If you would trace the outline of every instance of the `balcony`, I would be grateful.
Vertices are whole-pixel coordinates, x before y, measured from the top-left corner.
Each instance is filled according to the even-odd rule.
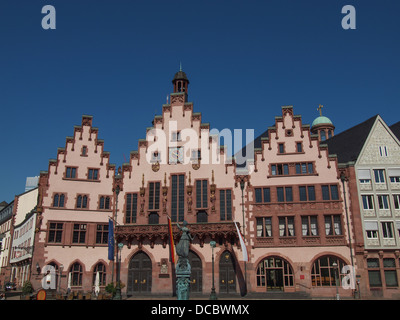
[[[134,240],[138,242],[140,248],[144,240],[150,240],[150,244],[153,249],[156,240],[161,241],[164,248],[166,246],[169,238],[168,225],[164,224],[142,225],[135,225],[122,225],[116,226],[115,233],[115,238],[119,241],[126,241],[128,247],[129,249]],[[227,241],[238,243],[238,236],[236,228],[233,222],[219,222],[217,223],[196,223],[188,224],[188,227],[192,236],[200,242],[201,247],[204,245],[204,241],[207,236],[214,240],[227,243]],[[175,223],[173,223],[172,228],[175,241],[180,238],[181,232]]]

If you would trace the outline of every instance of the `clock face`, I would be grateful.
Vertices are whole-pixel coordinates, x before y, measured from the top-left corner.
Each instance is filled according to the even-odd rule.
[[[184,151],[183,147],[173,147],[169,148],[169,162],[172,163],[183,163],[184,157]]]

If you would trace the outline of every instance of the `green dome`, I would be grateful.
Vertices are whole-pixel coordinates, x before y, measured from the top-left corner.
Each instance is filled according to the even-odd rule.
[[[330,119],[324,116],[320,116],[316,118],[313,122],[311,126],[312,127],[319,125],[326,124],[332,125],[333,127],[333,124]]]

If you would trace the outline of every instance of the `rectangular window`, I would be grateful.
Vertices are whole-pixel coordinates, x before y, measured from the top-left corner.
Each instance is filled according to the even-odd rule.
[[[277,198],[278,202],[284,202],[284,188],[282,187],[277,187]]]
[[[322,188],[322,196],[323,200],[338,200],[339,198],[338,190],[338,186],[336,185],[323,185]]]
[[[293,198],[292,187],[277,187],[277,196],[278,202],[289,202],[293,201]]]
[[[264,218],[256,218],[257,230],[257,237],[272,237],[272,218],[270,217],[266,217]]]
[[[289,165],[287,164],[272,164],[271,167],[271,175],[289,175]]]
[[[231,190],[227,189],[228,190],[220,190],[220,217],[221,221],[228,220],[232,220],[232,207]]]
[[[390,179],[391,182],[395,183],[399,183],[400,181],[400,176],[391,176]]]
[[[286,202],[290,202],[294,200],[293,199],[292,187],[285,187],[285,190]]]
[[[315,193],[315,187],[313,186],[309,186],[307,187],[308,193],[308,200],[310,201],[314,201],[316,200]]]
[[[338,200],[339,198],[338,190],[338,186],[336,185],[332,185],[330,186],[331,196],[331,200]]]
[[[270,188],[263,188],[263,197],[264,203],[268,203],[271,202],[270,193]]]
[[[396,269],[395,259],[389,258],[384,258],[383,261],[384,272],[386,285],[388,287],[397,287],[398,283]]]
[[[88,172],[88,180],[98,180],[98,171],[100,170],[96,169],[89,169]]]
[[[304,163],[295,163],[295,168],[296,174],[313,174],[314,172],[313,167],[313,163],[311,162],[306,162]]]
[[[174,131],[176,132],[172,132],[172,137],[171,141],[175,142],[180,141],[181,141],[181,132],[179,131]]]
[[[389,209],[389,199],[388,195],[379,195],[377,196],[378,198],[378,203],[379,209]]]
[[[362,195],[363,208],[367,210],[374,209],[373,195]]]
[[[367,237],[367,239],[377,239],[378,237],[378,222],[374,221],[365,221],[365,223],[364,225]]]
[[[160,195],[160,182],[150,182],[149,185],[149,210],[157,210],[159,209]]]
[[[191,160],[197,160],[201,159],[201,151],[198,149],[194,149],[192,150],[191,151]]]
[[[107,244],[108,242],[108,225],[106,224],[99,224],[97,225],[96,238],[96,244]]]
[[[374,172],[375,178],[375,182],[378,183],[385,183],[385,170],[381,169],[375,169]]]
[[[66,170],[65,178],[76,178],[76,168],[74,167],[67,167]]]
[[[279,236],[283,237],[290,236],[295,236],[294,221],[294,217],[279,217]]]
[[[184,175],[172,175],[172,190],[171,213],[171,218],[172,222],[183,221],[184,219],[184,187],[185,189],[184,182]]]
[[[208,206],[208,180],[197,180],[196,183],[196,208],[207,208]]]
[[[340,215],[329,215],[325,216],[325,227],[326,235],[342,235],[342,233],[341,220]]]
[[[50,223],[49,229],[48,242],[51,243],[61,243],[62,239],[63,225],[63,223]]]
[[[301,142],[297,142],[296,144],[297,152],[299,152],[299,153],[303,151],[302,148],[302,143]]]
[[[126,196],[126,202],[125,221],[127,223],[136,223],[137,213],[137,197],[138,197],[137,193],[128,193]]]
[[[73,231],[73,238],[72,242],[74,243],[78,243],[80,244],[85,243],[86,237],[86,229],[87,225],[85,224],[74,224]]]
[[[255,188],[255,201],[256,203],[260,203],[264,202],[262,200],[262,189],[260,188]]]
[[[367,259],[367,264],[369,280],[370,287],[381,287],[382,285],[381,277],[380,273],[379,264],[379,259],[373,258],[369,258],[371,259]]]
[[[255,188],[255,202],[258,203],[268,203],[271,201],[270,194],[270,188]]]
[[[396,209],[400,209],[400,195],[398,194],[394,194],[396,195],[393,195],[394,208]]]
[[[278,146],[278,150],[279,154],[283,154],[284,152],[284,144],[283,143],[279,143]]]
[[[324,185],[322,187],[322,196],[323,200],[330,200],[329,187],[330,186]]]
[[[392,239],[394,238],[393,227],[393,223],[391,222],[383,222],[381,223],[382,227],[382,230],[383,238],[388,239]]]
[[[388,157],[388,148],[385,146],[379,146],[379,153],[381,157]]]
[[[316,236],[318,235],[317,216],[303,216],[302,219],[302,235],[305,236]]]

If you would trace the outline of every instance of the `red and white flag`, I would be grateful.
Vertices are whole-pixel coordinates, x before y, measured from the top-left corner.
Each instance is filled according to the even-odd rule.
[[[242,249],[243,257],[243,261],[249,261],[248,256],[247,249],[245,245],[243,236],[242,236],[241,232],[240,232],[236,222],[234,222],[239,236],[240,244]]]

